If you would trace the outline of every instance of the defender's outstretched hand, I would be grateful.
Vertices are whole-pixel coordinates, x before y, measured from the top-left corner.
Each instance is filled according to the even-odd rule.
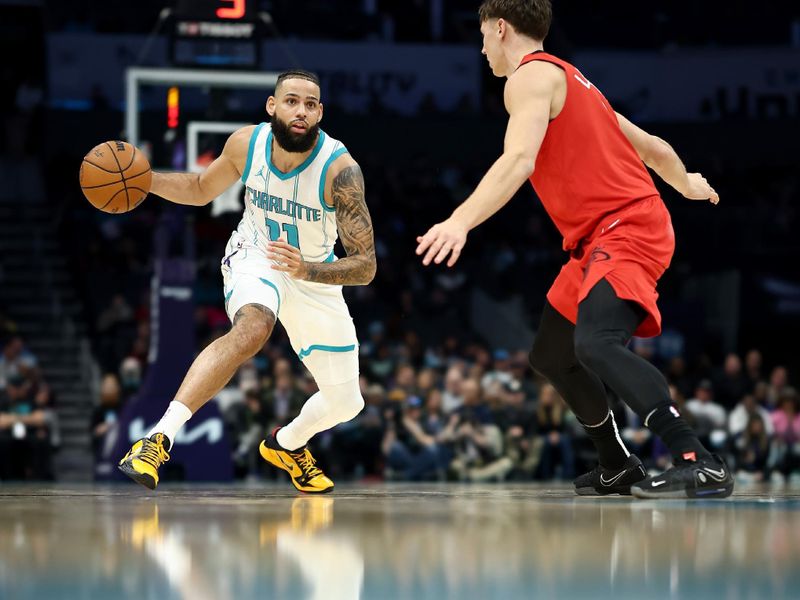
[[[432,226],[425,235],[417,237],[418,246],[416,250],[417,255],[425,255],[422,262],[426,266],[433,262],[440,264],[450,255],[447,266],[452,267],[457,261],[466,242],[468,231],[467,227],[451,218],[443,222]]]
[[[695,200],[708,200],[713,204],[718,204],[720,199],[718,194],[710,185],[702,174],[698,173],[687,173],[689,185],[687,189],[684,193],[685,198]]]

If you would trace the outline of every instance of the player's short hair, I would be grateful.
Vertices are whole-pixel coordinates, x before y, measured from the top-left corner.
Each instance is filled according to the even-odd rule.
[[[517,32],[540,41],[545,39],[549,31],[552,20],[552,7],[551,0],[484,0],[479,9],[479,16],[481,24],[490,19],[503,19],[512,25]]]
[[[284,81],[290,79],[303,79],[311,82],[315,84],[319,87],[320,83],[319,77],[315,73],[299,69],[294,69],[285,71],[279,74],[278,77],[275,89],[277,90]]]

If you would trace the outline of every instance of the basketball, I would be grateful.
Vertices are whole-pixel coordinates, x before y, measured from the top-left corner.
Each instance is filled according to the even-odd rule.
[[[96,146],[83,158],[79,176],[81,188],[86,198],[95,208],[108,213],[122,213],[130,211],[141,203],[149,192],[152,176],[150,165],[143,152],[123,141],[107,141]]]

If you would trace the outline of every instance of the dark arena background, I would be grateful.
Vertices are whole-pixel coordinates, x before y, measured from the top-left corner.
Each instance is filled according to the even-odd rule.
[[[557,232],[528,183],[494,218],[472,232],[457,267],[421,266],[415,240],[466,198],[504,147],[503,80],[493,77],[481,52],[477,0],[136,0],[0,0],[0,598],[185,599],[800,598],[800,71],[800,3],[787,1],[675,0],[670,2],[553,0],[554,23],[544,49],[576,65],[624,116],[672,145],[690,170],[703,173],[721,196],[720,205],[688,201],[655,178],[674,223],[678,250],[658,289],[664,328],[660,337],[631,340],[630,347],[666,374],[674,400],[707,447],[722,456],[736,475],[735,494],[726,500],[639,500],[628,497],[587,498],[575,495],[572,479],[597,464],[592,442],[557,393],[527,363],[549,286],[567,258]],[[360,341],[361,390],[367,406],[355,419],[315,436],[309,446],[337,489],[326,496],[303,495],[259,455],[258,444],[271,430],[292,420],[316,387],[279,325],[265,347],[180,431],[154,492],[129,482],[115,466],[160,418],[197,353],[229,330],[219,266],[226,241],[241,217],[243,188],[240,183],[205,207],[178,206],[152,194],[132,212],[109,215],[90,206],[77,183],[83,155],[105,140],[127,140],[147,155],[155,171],[201,171],[219,155],[229,134],[241,126],[268,120],[264,107],[279,71],[304,68],[320,75],[325,132],[343,141],[363,169],[378,258],[378,274],[369,286],[344,288]],[[613,400],[621,437],[652,474],[668,468],[671,454],[624,403]]]

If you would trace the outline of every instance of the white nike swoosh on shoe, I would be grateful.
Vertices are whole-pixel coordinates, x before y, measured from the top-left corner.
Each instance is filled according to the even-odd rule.
[[[717,481],[721,481],[725,478],[726,474],[724,469],[718,471],[705,467],[704,466],[703,471],[707,473],[717,480]]]
[[[605,479],[601,472],[600,478],[601,484],[607,487],[610,487],[624,475],[629,471],[626,468],[615,476],[608,480]]]
[[[663,481],[655,481],[651,482],[651,486],[653,487],[657,487],[666,483],[666,480],[661,480]]]

